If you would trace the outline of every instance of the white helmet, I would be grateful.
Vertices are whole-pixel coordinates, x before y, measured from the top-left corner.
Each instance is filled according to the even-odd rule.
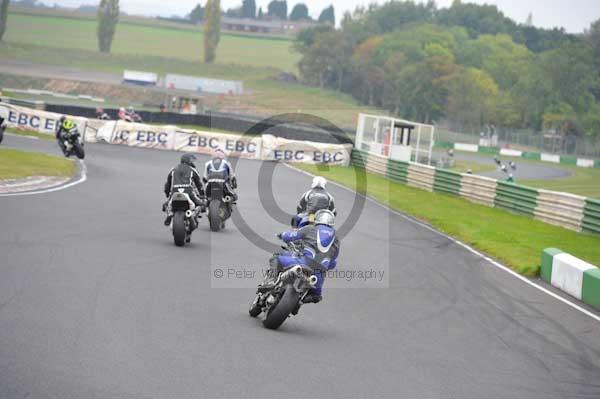
[[[325,188],[327,184],[327,180],[324,178],[320,176],[315,176],[313,179],[311,187],[314,189],[315,188],[319,187],[325,189]]]
[[[315,217],[315,225],[326,225],[332,227],[334,226],[335,222],[335,217],[334,213],[329,210],[328,210],[323,209],[316,212]]]

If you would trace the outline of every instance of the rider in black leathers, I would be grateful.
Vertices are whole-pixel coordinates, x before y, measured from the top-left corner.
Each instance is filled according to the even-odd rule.
[[[337,214],[333,197],[327,192],[326,187],[327,182],[325,178],[316,175],[313,180],[310,190],[304,193],[297,208],[297,214],[316,214],[316,212],[322,209],[330,210],[335,215]]]
[[[195,167],[194,161],[198,158],[193,154],[184,154],[181,158],[180,164],[175,167],[170,171],[166,182],[164,186],[164,191],[167,201],[163,206],[163,211],[166,211],[168,200],[176,189],[184,189],[184,192],[189,195],[194,204],[202,211],[204,210],[206,203],[203,186],[202,187],[201,178]],[[172,216],[168,215],[164,223],[168,227],[171,222]]]

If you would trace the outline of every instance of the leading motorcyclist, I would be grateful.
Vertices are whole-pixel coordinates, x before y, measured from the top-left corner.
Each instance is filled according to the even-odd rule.
[[[68,119],[63,114],[59,119],[56,125],[56,137],[58,144],[65,155],[68,156],[67,146],[66,146],[65,142],[67,134],[75,127],[75,123],[72,120]]]
[[[334,228],[335,216],[332,211],[323,209],[316,212],[314,225],[308,225],[297,230],[288,231],[278,234],[279,238],[287,243],[292,242],[298,243],[302,249],[302,254],[294,254],[290,252],[284,252],[273,256],[270,261],[270,269],[261,288],[268,289],[274,284],[279,273],[289,267],[300,264],[308,266],[314,271],[317,281],[315,288],[311,289],[303,300],[302,303],[319,303],[322,299],[322,290],[326,271],[334,269],[337,265],[337,259],[340,249],[340,244]]]
[[[316,213],[320,210],[325,209],[330,211],[337,216],[337,212],[336,210],[333,196],[326,190],[327,181],[324,177],[316,176],[313,179],[310,190],[304,193],[301,198],[297,207],[297,215],[293,218],[292,227],[301,227],[306,224],[311,223]]]
[[[194,161],[197,159],[195,155],[190,153],[186,153],[181,156],[180,163],[169,172],[167,180],[164,186],[164,191],[167,201],[163,206],[163,211],[167,211],[167,205],[174,191],[181,189],[189,196],[196,206],[199,212],[203,212],[206,205],[206,201],[200,176],[195,167]],[[165,226],[169,226],[172,219],[172,215],[168,214],[164,222]]]
[[[213,158],[205,164],[203,180],[204,184],[206,184],[212,179],[223,179],[225,182],[224,186],[225,190],[225,194],[232,197],[234,205],[237,201],[238,197],[235,191],[237,188],[237,179],[230,164],[226,159],[225,153],[220,149],[216,149],[213,154]]]

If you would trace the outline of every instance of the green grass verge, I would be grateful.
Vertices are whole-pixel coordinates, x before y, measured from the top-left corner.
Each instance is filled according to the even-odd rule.
[[[571,176],[563,178],[551,180],[520,180],[519,184],[556,191],[562,191],[580,195],[591,198],[600,199],[600,169],[588,168],[584,168],[559,164],[549,164],[555,167],[567,170],[571,173]]]
[[[93,20],[19,14],[9,13],[5,41],[39,45],[48,48],[67,48],[93,51],[97,49],[97,22]],[[124,22],[118,24],[112,48],[113,54],[132,54],[161,56],[197,62],[201,62],[203,54],[203,33],[199,27],[188,29],[171,29],[159,26],[146,26]],[[296,73],[300,55],[292,51],[292,40],[276,40],[228,34],[224,33],[221,37],[217,53],[217,62],[221,64],[235,63],[258,67],[268,67]]]
[[[51,141],[55,141],[55,136],[48,134],[39,133],[35,131],[27,130],[23,130],[12,128],[7,128],[6,132],[20,136],[30,137],[34,137],[45,140]]]
[[[451,170],[460,173],[466,173],[469,169],[475,174],[489,172],[493,171],[497,168],[492,165],[487,165],[479,163],[467,161],[456,161],[455,166],[451,168]]]
[[[428,223],[437,229],[462,241],[482,251],[522,274],[532,276],[539,274],[539,262],[541,251],[545,248],[559,246],[562,250],[593,264],[600,264],[600,237],[578,233],[505,211],[476,204],[455,196],[433,193],[388,181],[382,176],[368,173],[366,194],[394,209],[413,216]],[[315,173],[342,184],[352,189],[356,189],[355,168],[333,167],[322,167],[302,165],[301,168],[311,173]]]
[[[66,159],[43,154],[4,148],[0,148],[0,179],[11,179],[22,178],[30,176],[72,176],[75,172],[75,163]]]

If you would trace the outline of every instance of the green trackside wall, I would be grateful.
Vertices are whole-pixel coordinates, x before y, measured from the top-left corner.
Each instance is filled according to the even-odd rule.
[[[577,158],[573,157],[565,156],[560,156],[560,162],[561,164],[572,165],[577,165]]]
[[[584,208],[584,215],[582,223],[582,231],[590,233],[600,234],[600,201],[591,199],[586,199],[586,204]]]
[[[541,155],[540,153],[528,152],[523,152],[522,154],[522,158],[530,160],[537,160],[537,161],[541,160]]]
[[[434,179],[433,190],[437,192],[441,192],[449,194],[458,195],[460,194],[461,185],[462,179],[462,175],[458,173],[452,171],[441,169],[436,169],[435,172]]]
[[[597,309],[600,309],[600,269],[594,269],[585,271],[583,275],[582,294],[582,301],[587,304]]]
[[[409,163],[403,162],[393,160],[389,160],[387,166],[387,170],[386,177],[395,182],[406,184],[408,179],[408,175]]]
[[[540,277],[545,281],[551,284],[555,287],[580,299],[585,303],[599,310],[600,310],[600,269],[592,265],[582,272],[581,268],[574,263],[581,261],[571,256],[568,258],[563,257],[561,269],[557,270],[553,269],[555,258],[564,253],[560,249],[552,248],[548,248],[543,250],[541,257],[541,266]],[[580,274],[581,276],[579,282],[580,286],[577,285],[577,278],[574,277]]]
[[[363,169],[367,169],[366,168],[367,153],[357,150],[352,149],[351,155],[352,165]]]
[[[544,281],[549,282],[551,281],[552,269],[553,261],[553,257],[563,252],[561,250],[554,248],[548,248],[542,251],[541,260],[540,276]]]
[[[479,146],[478,151],[479,153],[490,154],[497,154],[499,153],[499,149],[495,147],[485,147]]]
[[[537,203],[538,190],[527,187],[519,186],[515,184],[502,181],[498,181],[496,191],[495,206],[501,208],[517,213],[529,216],[533,216]]]

